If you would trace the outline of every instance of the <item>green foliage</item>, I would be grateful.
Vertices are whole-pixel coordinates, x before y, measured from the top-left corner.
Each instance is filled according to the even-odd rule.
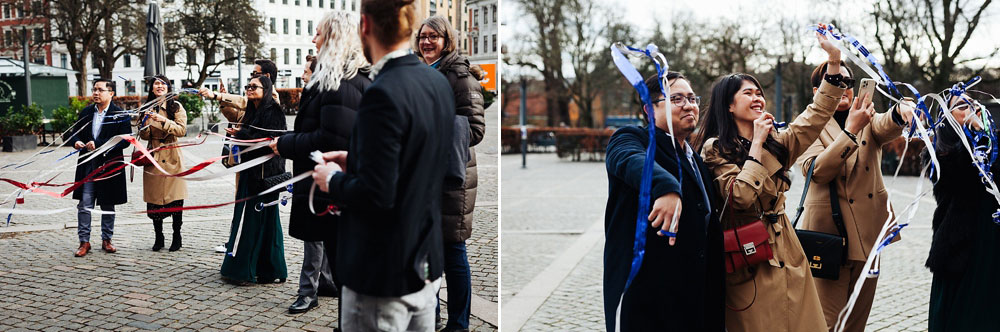
[[[41,107],[34,102],[30,107],[23,105],[18,106],[19,110],[13,105],[8,108],[2,118],[0,118],[0,130],[3,136],[9,136],[28,135],[33,134],[39,130],[42,125],[43,115],[43,111]]]
[[[205,102],[199,96],[192,94],[182,93],[177,95],[177,99],[185,109],[187,116],[187,124],[191,124],[195,118],[200,117],[202,113],[202,109],[205,105]]]
[[[485,87],[482,87],[481,92],[484,98],[484,109],[490,107],[496,99],[497,95],[496,93],[486,90]]]
[[[81,110],[86,107],[89,103],[87,100],[72,97],[68,106],[60,106],[53,111],[51,122],[54,131],[59,132],[65,131],[78,121],[78,116]]]

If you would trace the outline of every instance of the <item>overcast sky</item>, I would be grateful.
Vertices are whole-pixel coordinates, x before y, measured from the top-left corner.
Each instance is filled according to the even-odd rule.
[[[609,8],[623,11],[620,16],[641,30],[640,41],[648,38],[653,28],[654,18],[661,22],[662,31],[668,33],[669,20],[677,13],[689,13],[698,20],[710,20],[714,18],[725,18],[752,22],[762,17],[775,17],[779,15],[809,23],[810,17],[867,18],[875,1],[871,0],[794,1],[768,0],[705,0],[683,1],[641,0],[598,0]],[[1000,31],[1000,4],[992,4],[963,53],[968,56],[984,55],[1000,44],[995,33]],[[507,37],[516,32],[525,33],[531,24],[530,17],[526,15],[515,0],[503,0],[502,5],[501,41],[507,43]],[[872,30],[864,27],[842,27],[847,32],[855,36],[864,44],[874,49],[875,43]],[[817,63],[823,60],[825,53],[817,46],[808,52],[807,62]],[[987,64],[992,67],[1000,67],[1000,58],[994,56]],[[744,29],[760,29],[749,22]],[[984,62],[977,62],[975,66],[981,66]],[[802,34],[810,34],[804,30]]]

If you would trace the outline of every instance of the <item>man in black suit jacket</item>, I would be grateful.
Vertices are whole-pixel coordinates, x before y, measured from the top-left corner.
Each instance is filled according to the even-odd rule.
[[[685,77],[671,71],[667,76],[672,95],[664,98],[660,92],[659,77],[652,77],[646,81],[656,112],[655,155],[650,196],[651,214],[642,216],[645,227],[645,253],[639,270],[626,291],[625,287],[631,270],[638,215],[639,190],[646,148],[649,143],[647,128],[626,127],[619,130],[609,139],[606,163],[610,189],[606,213],[606,242],[604,252],[604,300],[607,331],[724,331],[724,275],[722,232],[715,209],[722,205],[715,197],[712,174],[686,140],[694,129],[699,113],[697,99]],[[669,230],[676,205],[682,205],[675,237],[664,236],[660,231]],[[669,121],[673,122],[674,138],[666,132]],[[666,117],[668,107],[673,108],[673,119]]]
[[[112,172],[123,160],[123,149],[128,146],[128,142],[123,141],[86,163],[76,166],[75,181],[81,181],[96,170],[109,163],[110,165],[92,178],[107,178],[99,181],[88,181],[74,191],[73,198],[80,200],[78,207],[78,233],[80,245],[74,256],[82,257],[90,251],[90,236],[91,214],[89,210],[94,208],[95,203],[100,206],[100,210],[114,212],[114,205],[127,203],[126,178],[123,169]],[[70,140],[76,149],[83,149],[79,157],[82,160],[91,156],[88,152],[99,148],[115,136],[123,134],[131,134],[130,117],[120,108],[111,102],[115,94],[115,85],[112,80],[101,78],[96,81],[92,90],[94,103],[82,110],[78,116],[81,121],[77,122],[73,130],[75,134]],[[111,243],[115,218],[115,214],[101,214],[102,249],[110,254],[117,250]]]
[[[374,82],[364,93],[351,137],[349,151],[332,152],[324,155],[329,162],[315,168],[314,180],[344,212],[336,242],[335,272],[343,284],[340,323],[344,331],[392,330],[397,331],[433,331],[436,296],[443,270],[443,252],[440,225],[440,196],[453,130],[454,102],[450,86],[444,76],[420,61],[407,47],[415,10],[411,0],[363,0],[361,7],[361,35],[365,56],[373,63]]]

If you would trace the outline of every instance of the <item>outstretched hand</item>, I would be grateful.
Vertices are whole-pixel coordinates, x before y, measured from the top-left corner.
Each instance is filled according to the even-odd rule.
[[[841,54],[840,49],[835,46],[828,36],[819,32],[816,32],[816,36],[819,43],[821,47],[828,55],[828,59],[832,62],[836,62],[839,68],[839,62],[841,58]],[[824,24],[818,24],[820,30],[824,30],[828,27]],[[828,72],[839,73],[839,70],[837,71],[828,70]],[[833,65],[832,63],[829,65]]]

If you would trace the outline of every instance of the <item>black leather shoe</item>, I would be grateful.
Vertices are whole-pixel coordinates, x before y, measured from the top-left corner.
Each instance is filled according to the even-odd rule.
[[[290,314],[295,314],[304,313],[317,306],[318,306],[318,299],[310,299],[305,296],[298,296],[297,300],[288,308]]]

